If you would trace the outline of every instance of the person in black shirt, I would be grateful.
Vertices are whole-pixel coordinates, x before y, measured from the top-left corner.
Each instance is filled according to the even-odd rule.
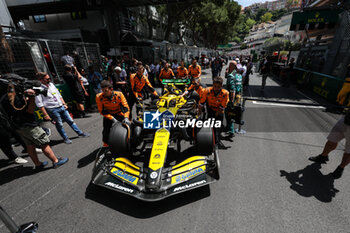
[[[18,156],[14,151],[12,147],[10,139],[12,135],[11,135],[13,131],[10,124],[8,120],[8,116],[0,105],[0,148],[9,159],[11,161],[13,161],[18,164],[23,164],[28,162],[24,159]]]
[[[34,114],[35,108],[35,94],[34,90],[30,89],[26,90],[25,92],[28,97],[21,96],[17,96],[15,90],[14,86],[10,84],[8,93],[2,96],[0,100],[1,105],[8,116],[11,126],[21,137],[25,143],[27,147],[27,151],[35,166],[35,170],[38,171],[42,170],[48,163],[47,161],[41,162],[40,161],[37,155],[36,146],[40,147],[45,155],[53,162],[53,167],[55,168],[60,166],[68,162],[68,158],[57,158],[51,148],[49,144],[50,140],[44,130],[39,126]]]
[[[77,110],[79,111],[81,117],[85,117],[85,109],[84,105],[85,101],[85,96],[88,96],[88,94],[84,87],[81,77],[80,73],[78,72],[76,68],[69,65],[65,65],[65,73],[63,76],[64,81],[66,82],[69,87],[71,93],[76,103]]]

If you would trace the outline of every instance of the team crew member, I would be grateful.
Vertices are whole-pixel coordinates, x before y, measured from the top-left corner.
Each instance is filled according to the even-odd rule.
[[[109,81],[105,80],[101,82],[102,93],[97,94],[96,99],[97,106],[100,114],[104,116],[103,121],[103,139],[104,147],[108,146],[108,139],[110,130],[113,124],[118,121],[128,124],[130,124],[129,118],[130,110],[128,105],[126,99],[122,93],[118,91],[114,91],[112,85]]]
[[[164,65],[164,66],[163,70],[162,68],[159,76],[160,81],[161,83],[163,79],[173,79],[175,76],[171,68],[169,68],[169,65],[167,61]]]
[[[235,61],[231,62],[230,62],[228,70],[227,79],[227,84],[226,82],[227,89],[229,92],[229,104],[232,109],[238,93],[239,94],[240,94],[242,89],[242,77],[241,73],[244,71],[242,69],[237,71],[236,72],[237,66],[236,68],[237,63]],[[226,108],[226,118],[227,122],[228,136],[233,138],[235,129],[234,128],[234,122],[232,118],[229,115]]]
[[[202,98],[204,94],[206,89],[205,88],[200,82],[199,78],[194,78],[191,85],[188,89],[188,90],[183,93],[182,96],[184,96],[188,94],[190,92],[196,91],[198,93],[199,97],[200,100]]]
[[[204,105],[205,102],[207,105],[208,118],[215,118],[215,120],[220,120],[223,125],[223,121],[224,111],[228,103],[229,99],[229,94],[227,90],[223,89],[223,79],[220,77],[216,77],[213,81],[213,87],[210,87],[206,89],[201,98],[199,106],[200,110],[200,113],[203,109]],[[220,149],[224,149],[226,148],[220,140],[220,135],[221,129],[222,128],[218,129],[215,128],[215,139],[216,143]]]
[[[197,64],[197,60],[195,59],[192,60],[192,65],[189,66],[188,71],[188,72],[192,79],[193,78],[200,78],[201,74],[201,69],[200,65]]]
[[[138,66],[137,73],[130,76],[130,84],[131,90],[134,94],[130,96],[130,101],[129,105],[130,109],[131,112],[134,104],[135,104],[137,98],[139,100],[145,99],[142,97],[144,97],[142,93],[144,91],[146,91],[153,95],[153,96],[158,97],[157,93],[152,86],[147,77],[143,75],[144,73],[144,69],[143,65],[139,65],[141,66]]]
[[[188,70],[187,69],[184,65],[185,65],[183,60],[182,60],[179,67],[177,69],[177,78],[179,78],[183,79],[187,78],[188,74]]]

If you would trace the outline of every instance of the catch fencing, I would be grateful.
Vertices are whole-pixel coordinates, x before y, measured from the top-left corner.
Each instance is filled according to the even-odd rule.
[[[30,79],[34,78],[35,73],[40,72],[47,72],[51,77],[55,84],[63,83],[64,65],[61,61],[62,56],[68,54],[74,58],[77,69],[86,69],[90,66],[93,66],[95,70],[99,70],[101,66],[101,58],[99,45],[94,43],[75,42],[67,41],[40,39],[33,39],[29,38],[0,35],[0,74],[9,73],[14,73]]]

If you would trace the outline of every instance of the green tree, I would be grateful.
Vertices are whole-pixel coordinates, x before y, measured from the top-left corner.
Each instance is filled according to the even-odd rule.
[[[264,14],[268,12],[268,9],[264,8],[260,8],[260,10],[259,8],[255,16],[255,21],[257,21],[257,22],[261,20],[261,18]]]
[[[261,15],[261,20],[262,22],[266,22],[271,21],[272,15],[270,12],[265,13],[262,17]]]
[[[295,7],[300,2],[297,0],[287,0],[286,5],[286,6],[288,10],[288,11]]]

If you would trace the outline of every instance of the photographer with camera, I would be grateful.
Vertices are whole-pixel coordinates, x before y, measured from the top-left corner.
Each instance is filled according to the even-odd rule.
[[[44,130],[40,127],[35,119],[34,110],[35,112],[35,91],[32,89],[28,89],[18,95],[16,93],[15,86],[11,83],[9,83],[8,88],[8,93],[2,96],[0,102],[4,110],[8,115],[11,126],[21,137],[26,144],[28,153],[33,162],[35,166],[35,171],[39,171],[43,169],[48,163],[47,161],[41,162],[40,161],[37,155],[36,146],[40,147],[45,155],[52,161],[54,168],[58,167],[68,162],[68,158],[57,158],[51,148],[49,144],[50,140]]]
[[[41,82],[41,87],[47,89],[47,95],[40,94],[35,97],[35,101],[36,105],[41,111],[44,115],[44,119],[48,121],[54,122],[57,130],[64,140],[65,144],[70,144],[73,142],[69,138],[65,131],[63,127],[63,123],[62,119],[67,122],[70,127],[77,133],[79,137],[89,137],[90,135],[81,131],[73,120],[70,116],[68,111],[67,106],[59,91],[51,81],[50,83],[50,78],[48,74],[44,72],[40,72],[36,74],[37,79]]]

